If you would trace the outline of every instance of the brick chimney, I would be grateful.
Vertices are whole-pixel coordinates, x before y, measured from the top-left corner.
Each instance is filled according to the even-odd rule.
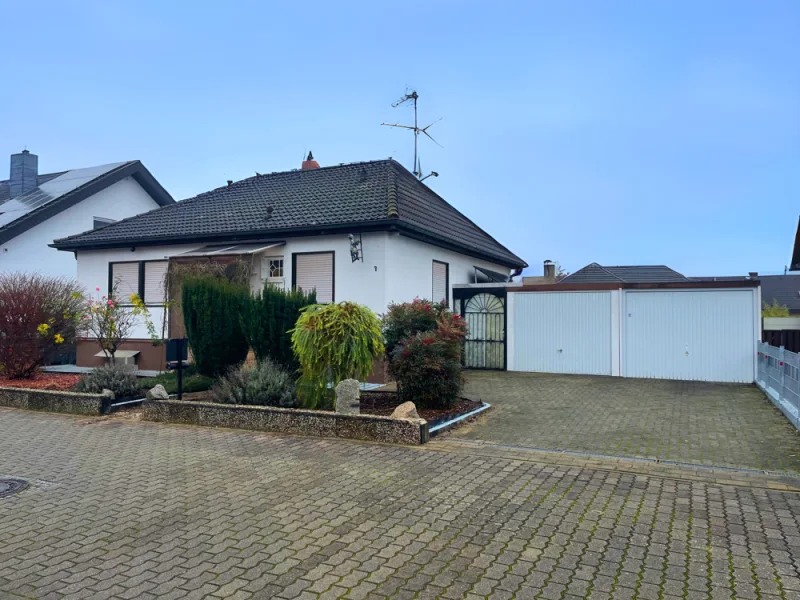
[[[556,271],[556,266],[554,262],[549,260],[545,260],[543,267],[543,274],[546,279],[553,281],[555,281]]]
[[[10,174],[9,181],[10,197],[14,198],[30,191],[38,187],[38,156],[29,152],[28,150],[24,150],[20,153],[11,155],[10,160]]]
[[[309,151],[307,159],[302,162],[301,166],[301,170],[307,170],[316,169],[320,168],[318,162],[314,159],[311,151]]]

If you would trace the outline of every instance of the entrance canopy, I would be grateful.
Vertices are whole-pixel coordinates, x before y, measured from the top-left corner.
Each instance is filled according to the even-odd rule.
[[[187,252],[175,255],[175,257],[191,257],[214,256],[247,255],[278,247],[285,245],[285,241],[273,241],[266,242],[232,245],[234,244],[221,244],[204,246]]]

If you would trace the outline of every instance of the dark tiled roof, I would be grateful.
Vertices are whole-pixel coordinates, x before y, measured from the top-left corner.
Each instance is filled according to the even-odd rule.
[[[777,275],[773,276],[757,276],[761,283],[761,295],[763,303],[772,304],[776,299],[779,305],[785,305],[794,313],[800,313],[800,275]]]
[[[690,280],[681,274],[663,265],[641,266],[602,266],[597,263],[592,263],[563,279],[560,283],[611,283],[615,282],[638,283],[685,282]]]
[[[10,199],[10,193],[9,180],[0,181],[0,204]],[[52,173],[48,174],[40,174],[37,178],[37,185],[40,185],[65,173],[65,172]]]
[[[54,246],[65,249],[96,248],[148,243],[168,243],[278,236],[350,227],[396,228],[436,244],[446,244],[464,252],[493,259],[505,265],[523,267],[525,263],[417,179],[397,162],[390,159],[314,169],[258,175],[90,232],[57,240]]]

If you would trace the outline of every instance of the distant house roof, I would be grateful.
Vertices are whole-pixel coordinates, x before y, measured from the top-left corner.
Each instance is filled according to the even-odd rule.
[[[761,294],[762,302],[770,304],[777,300],[778,304],[787,306],[792,313],[800,313],[800,275],[776,275],[772,276],[757,276],[761,283]]]
[[[635,283],[688,282],[688,278],[668,267],[663,265],[639,266],[602,266],[597,263],[592,263],[561,280],[561,283],[612,283],[616,282]]]
[[[439,196],[396,161],[389,159],[327,167],[259,175],[204,193],[169,206],[116,222],[100,229],[56,240],[52,246],[68,250],[177,243],[227,241],[341,232],[395,230],[411,237],[511,267],[526,267],[526,263]]]
[[[133,177],[153,198],[161,206],[172,204],[174,200],[149,172],[139,160],[98,166],[38,176],[36,188],[10,199],[8,180],[0,182],[0,243],[4,243],[51,217],[123,179],[129,176]]]
[[[0,180],[0,205],[10,199],[10,180]],[[58,173],[42,174],[37,175],[37,185],[41,185],[52,179],[64,174],[64,172],[56,172]]]

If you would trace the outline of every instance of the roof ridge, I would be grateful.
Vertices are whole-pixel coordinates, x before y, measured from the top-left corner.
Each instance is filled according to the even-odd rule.
[[[61,203],[65,200],[79,193],[88,186],[98,181],[105,179],[111,175],[140,161],[135,160],[123,162],[113,169],[95,177],[85,182],[79,186],[58,197],[35,208],[15,219],[1,226],[0,227],[0,232],[7,230],[46,209],[51,207],[53,202]],[[77,170],[79,169],[71,169],[62,173],[62,174]],[[26,194],[16,197],[18,198],[24,196]],[[15,200],[15,197],[9,200]],[[36,189],[39,188],[38,183]]]
[[[431,188],[418,179],[401,164],[393,159],[389,159],[391,163],[400,167],[401,171],[405,175],[409,176],[418,184],[433,195],[438,201],[454,211],[459,215],[476,230],[487,237],[504,250],[510,254],[516,256],[512,251],[479,226],[461,211],[447,201]]]
[[[354,166],[359,165],[376,164],[384,162],[396,162],[391,157],[384,159],[379,159],[368,161],[355,161],[346,163],[342,163],[309,169],[299,169],[297,168],[284,171],[275,171],[267,173],[261,173],[242,179],[236,181],[232,180],[231,184],[218,187],[185,199],[187,200],[207,194],[210,194],[219,190],[227,189],[249,181],[262,179],[268,177],[273,177],[282,175],[314,173],[323,171]]]
[[[622,282],[624,282],[624,280],[620,277],[611,272],[605,267],[596,262],[595,262],[588,265],[584,269],[592,266],[593,265],[597,266],[599,268],[604,272],[610,276]]]
[[[399,218],[399,214],[397,200],[396,176],[394,168],[389,168],[387,172],[387,216],[390,217]]]

